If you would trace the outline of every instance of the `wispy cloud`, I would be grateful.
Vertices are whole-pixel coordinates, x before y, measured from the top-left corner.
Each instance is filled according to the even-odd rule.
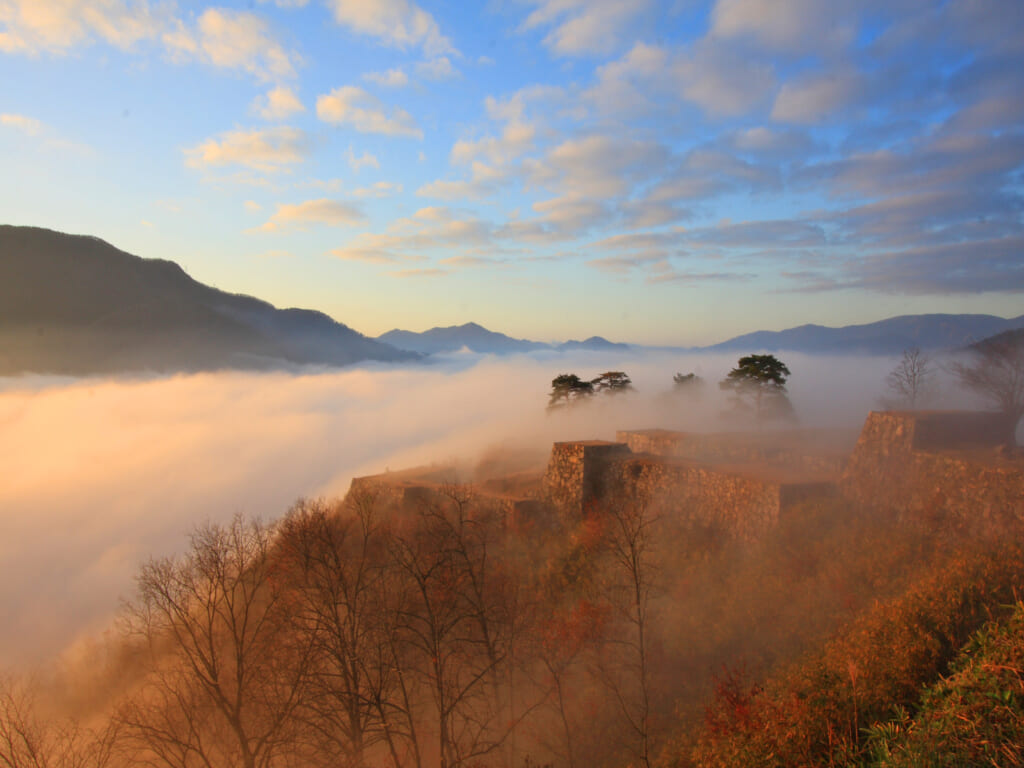
[[[403,87],[409,84],[409,80],[408,76],[404,70],[400,68],[393,68],[382,72],[370,72],[363,75],[364,79],[379,86],[393,88],[398,88]]]
[[[437,81],[452,79],[460,76],[459,72],[452,64],[449,58],[445,56],[441,56],[427,61],[421,62],[416,65],[416,72],[420,77],[428,80]]]
[[[354,173],[358,173],[363,167],[379,168],[380,165],[377,157],[368,151],[364,151],[361,155],[356,156],[350,144],[346,151],[345,157],[350,167]]]
[[[535,7],[523,23],[521,28],[528,30],[540,27],[551,28],[544,41],[556,54],[572,56],[607,53],[616,47],[629,31],[633,21],[654,6],[651,0],[635,0],[629,3],[618,0],[530,0]]]
[[[43,123],[37,119],[19,114],[4,113],[0,115],[0,126],[16,130],[25,135],[34,137],[41,135],[44,131],[45,127]]]
[[[325,198],[321,198],[296,204],[280,204],[274,214],[258,229],[265,232],[273,232],[313,224],[335,227],[352,226],[365,222],[365,214],[353,204]]]
[[[142,0],[106,0],[100,4],[92,0],[64,0],[56,3],[37,0],[5,0],[0,6],[0,51],[33,55],[42,52],[64,54],[77,45],[100,41],[125,50],[141,41],[155,39],[170,22],[167,6]]]
[[[423,138],[423,133],[409,113],[398,107],[387,108],[381,101],[358,86],[343,86],[333,90],[328,94],[318,97],[316,107],[317,115],[322,121],[337,125],[347,125],[362,133],[366,133]]]
[[[291,88],[284,86],[276,86],[263,96],[258,97],[253,105],[254,109],[263,119],[276,121],[287,119],[293,115],[305,111],[305,107]]]
[[[207,169],[235,165],[263,172],[280,172],[304,161],[311,151],[311,144],[306,134],[300,129],[289,127],[277,127],[254,130],[237,130],[225,132],[194,147],[184,150],[187,166],[198,169]]]
[[[365,198],[382,198],[389,197],[396,194],[400,194],[403,190],[403,185],[399,183],[383,181],[379,181],[369,186],[355,189],[353,193],[356,197]]]
[[[217,67],[245,71],[262,81],[273,81],[294,77],[299,57],[294,53],[287,51],[274,37],[267,22],[254,13],[209,7],[199,17],[193,29],[179,19],[163,36],[163,41],[172,56],[179,61],[199,60]]]
[[[717,0],[712,11],[710,35],[714,37],[748,39],[774,52],[796,55],[808,52],[833,52],[850,44],[855,38],[855,14],[861,3],[838,4],[814,0]]]
[[[418,5],[408,0],[326,0],[337,22],[357,33],[375,38],[385,44],[403,49],[412,48],[421,48],[430,56],[452,53],[454,49],[449,39],[443,35],[437,22],[433,16]]]

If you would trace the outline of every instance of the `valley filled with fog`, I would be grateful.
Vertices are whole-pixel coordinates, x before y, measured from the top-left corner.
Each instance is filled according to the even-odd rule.
[[[6,479],[0,487],[0,599],[7,611],[0,639],[2,667],[44,661],[113,626],[120,599],[132,596],[134,574],[146,559],[182,551],[195,524],[225,521],[237,513],[270,521],[279,517],[300,497],[342,496],[352,477],[425,464],[472,463],[504,454],[544,461],[552,441],[589,438],[614,439],[616,429],[660,427],[706,431],[741,429],[752,426],[720,418],[728,406],[716,384],[737,360],[733,355],[687,355],[637,352],[614,357],[600,353],[552,354],[498,358],[457,353],[428,366],[279,373],[206,373],[165,378],[71,379],[29,376],[0,379],[0,459]],[[779,353],[793,372],[788,387],[801,427],[859,427],[885,390],[884,377],[896,361],[890,358],[820,357]],[[637,390],[623,397],[597,398],[578,407],[549,412],[545,408],[552,377],[568,371],[589,378],[607,370],[624,370]],[[673,394],[672,375],[694,372],[706,382],[696,397]],[[943,380],[937,403],[949,406],[966,402],[951,382]]]

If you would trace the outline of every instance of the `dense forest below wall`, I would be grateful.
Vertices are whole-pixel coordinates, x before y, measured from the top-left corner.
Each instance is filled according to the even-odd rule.
[[[1014,765],[1021,657],[1024,642],[1010,607],[1024,588],[1024,541],[1018,528],[981,532],[938,509],[871,511],[838,498],[807,501],[756,542],[739,542],[712,525],[686,526],[646,504],[593,504],[578,521],[539,515],[515,521],[467,486],[452,485],[400,504],[383,489],[364,484],[341,502],[300,502],[275,526],[244,521],[197,529],[187,554],[143,566],[136,592],[111,643],[33,683],[9,679],[0,702],[0,757],[17,766],[234,765],[570,766],[933,765],[937,749],[984,750],[994,765]],[[958,729],[956,712],[969,715],[991,738],[974,747]],[[1009,661],[994,681],[991,662],[970,666],[982,654]],[[982,692],[964,700],[949,693],[957,687]],[[31,749],[45,759],[26,764]]]

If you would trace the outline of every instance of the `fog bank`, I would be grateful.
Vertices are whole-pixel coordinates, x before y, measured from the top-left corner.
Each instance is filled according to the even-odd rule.
[[[121,598],[131,596],[133,572],[147,557],[183,551],[186,534],[197,522],[226,520],[236,513],[276,519],[300,496],[344,494],[351,476],[457,459],[469,461],[496,447],[529,448],[541,457],[552,440],[614,437],[615,429],[656,427],[715,430],[724,405],[715,383],[737,362],[734,355],[603,354],[582,353],[572,356],[481,358],[457,355],[430,367],[295,374],[218,373],[147,380],[73,380],[33,377],[0,380],[0,608],[7,619],[0,631],[0,667],[51,658],[83,634],[107,628]],[[802,426],[859,426],[881,393],[893,359],[817,358],[780,354],[792,371],[790,392]],[[587,379],[607,370],[626,370],[638,391],[550,414],[545,409],[551,378],[569,371]],[[671,396],[672,374],[694,372],[706,380],[700,400]]]

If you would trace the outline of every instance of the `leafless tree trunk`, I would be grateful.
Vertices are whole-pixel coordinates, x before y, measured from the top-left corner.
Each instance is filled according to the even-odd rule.
[[[37,702],[30,683],[5,680],[0,683],[0,768],[106,768],[111,762],[118,735],[116,727],[111,722],[97,730],[83,727],[75,719],[45,717],[37,710]]]
[[[302,696],[311,654],[307,639],[292,625],[292,610],[272,540],[273,528],[235,518],[228,526],[206,525],[192,534],[190,551],[182,558],[153,560],[143,567],[138,578],[138,599],[129,606],[129,627],[143,642],[152,669],[143,689],[123,709],[119,718],[138,749],[138,758],[158,766],[240,765],[244,768],[266,768],[294,734],[296,709]]]
[[[651,752],[650,604],[654,580],[652,528],[655,521],[645,500],[608,504],[604,512],[608,519],[607,546],[613,568],[612,585],[614,593],[612,602],[624,620],[624,632],[611,643],[622,652],[604,670],[604,675],[620,712],[633,738],[628,748],[641,765],[650,768]]]
[[[434,503],[426,505],[413,520],[411,528],[392,537],[392,557],[405,582],[408,600],[401,612],[400,635],[404,644],[420,659],[419,675],[431,693],[438,740],[438,761],[441,768],[456,768],[499,750],[515,724],[507,721],[507,707],[500,699],[499,684],[508,659],[511,634],[507,602],[507,585],[489,548],[494,521],[488,518],[463,488],[452,486]]]
[[[950,366],[963,387],[973,391],[993,404],[1006,416],[1008,427],[1007,443],[1012,446],[1016,443],[1016,428],[1024,412],[1024,331],[1017,330],[1004,333],[978,343],[972,348],[973,364],[955,363]]]
[[[315,657],[306,697],[299,712],[321,744],[321,751],[354,766],[363,765],[366,750],[383,741],[395,765],[420,763],[410,696],[404,683],[407,672],[403,659],[396,653],[393,599],[388,593],[387,530],[376,521],[376,496],[371,490],[352,490],[344,506],[330,506],[322,502],[300,502],[291,510],[282,527],[282,546],[298,601],[295,609],[304,632],[310,637]]]
[[[934,376],[934,372],[929,358],[916,347],[904,350],[900,363],[886,376],[887,387],[893,394],[897,403],[905,407],[912,409],[916,408],[929,393]]]

